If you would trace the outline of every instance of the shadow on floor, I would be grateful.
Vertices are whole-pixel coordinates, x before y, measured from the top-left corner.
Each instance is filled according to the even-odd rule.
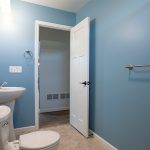
[[[69,112],[68,110],[66,111],[61,111],[53,112],[41,113],[39,116],[39,122],[40,128],[47,127],[45,126],[51,127],[66,124],[70,123],[69,122]]]

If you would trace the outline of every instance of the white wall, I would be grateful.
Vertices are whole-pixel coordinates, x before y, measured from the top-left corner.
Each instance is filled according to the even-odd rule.
[[[40,110],[41,112],[45,112],[64,110],[69,109],[69,98],[66,98],[67,94],[68,92],[69,94],[69,82],[70,78],[69,74],[70,70],[69,71],[70,65],[70,33],[66,31],[54,30],[45,28],[41,28],[40,31],[40,69],[39,67],[40,75],[40,81],[39,79],[40,87]],[[64,96],[65,93],[65,99],[60,96]],[[47,97],[48,93],[50,95]],[[58,94],[59,95],[54,95],[54,94]],[[54,96],[58,96],[58,98],[56,97]]]

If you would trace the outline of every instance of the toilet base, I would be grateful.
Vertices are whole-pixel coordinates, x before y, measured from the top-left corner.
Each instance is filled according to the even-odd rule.
[[[16,140],[12,142],[9,142],[8,144],[9,150],[20,150],[19,147],[19,142],[20,141]]]
[[[44,148],[45,149],[36,149],[39,150],[57,150],[58,149],[58,145],[56,145],[56,146]],[[29,149],[19,149],[22,150],[31,150]]]

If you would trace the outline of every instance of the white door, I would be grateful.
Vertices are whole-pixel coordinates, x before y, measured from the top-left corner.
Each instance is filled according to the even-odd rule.
[[[71,29],[71,41],[70,60],[70,124],[74,127],[81,133],[85,136],[88,137],[89,127],[89,18],[86,18],[81,22],[77,25]]]

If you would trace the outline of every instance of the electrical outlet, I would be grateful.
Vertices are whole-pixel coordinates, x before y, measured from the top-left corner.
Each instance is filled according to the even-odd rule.
[[[9,66],[9,72],[12,73],[22,73],[22,66]]]

